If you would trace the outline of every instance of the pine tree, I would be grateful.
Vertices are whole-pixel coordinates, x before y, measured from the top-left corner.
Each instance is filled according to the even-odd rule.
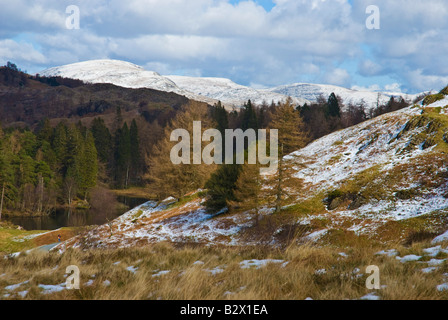
[[[87,197],[89,190],[96,186],[98,172],[97,151],[95,145],[93,136],[91,132],[87,130],[85,139],[83,139],[76,161],[77,175],[77,184],[81,193],[84,195],[84,199],[87,199]]]
[[[11,199],[14,191],[14,174],[13,169],[11,163],[11,155],[10,150],[6,150],[8,145],[5,145],[4,139],[1,139],[0,144],[0,220],[1,220],[6,198],[7,199]],[[1,137],[3,137],[3,132],[0,127],[0,131]]]
[[[258,130],[259,126],[258,120],[255,108],[252,104],[251,100],[247,100],[249,101],[244,105],[243,112],[242,127],[243,131],[250,129]]]
[[[94,139],[96,148],[98,153],[98,157],[100,161],[104,163],[108,163],[111,161],[112,143],[112,138],[111,134],[109,130],[105,124],[103,118],[95,118],[92,123],[91,129]]]
[[[136,176],[137,177],[140,170],[141,164],[141,158],[140,151],[139,138],[138,127],[136,122],[135,119],[131,122],[130,131],[130,156],[131,154],[130,163],[130,173],[131,179],[135,180]]]
[[[242,166],[241,171],[235,185],[235,192],[234,190],[235,201],[228,201],[229,207],[242,211],[248,211],[258,215],[262,201],[263,193],[263,183],[262,178],[260,174],[260,165],[250,165],[246,163],[246,164]]]
[[[224,164],[220,165],[216,172],[212,174],[212,175],[205,185],[206,190],[209,197],[205,203],[205,205],[208,209],[213,211],[222,209],[226,207],[229,203],[233,203],[237,201],[235,194],[236,186],[241,169],[241,165],[233,164]]]
[[[327,112],[326,112],[329,117],[336,117],[340,118],[341,116],[341,111],[338,99],[334,93],[331,93],[328,99],[327,106]]]
[[[54,150],[56,157],[56,161],[58,165],[58,169],[62,176],[66,175],[68,168],[66,164],[67,153],[68,151],[67,147],[68,141],[68,130],[64,123],[60,122],[55,128],[54,137],[52,145],[52,149]]]
[[[129,174],[131,159],[131,147],[130,132],[127,123],[125,122],[122,128],[118,130],[115,134],[115,175],[118,186],[127,188],[129,180]]]
[[[47,117],[42,123],[37,135],[39,140],[49,142],[47,143],[51,143],[53,139],[54,133],[54,129],[51,127],[50,122]]]

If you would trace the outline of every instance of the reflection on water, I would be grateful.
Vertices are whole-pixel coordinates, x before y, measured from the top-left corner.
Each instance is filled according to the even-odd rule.
[[[106,223],[105,215],[99,215],[92,210],[86,209],[58,209],[48,216],[38,217],[12,217],[5,219],[16,225],[22,226],[26,230],[54,230],[63,227],[78,227],[90,225],[100,225]],[[118,197],[118,201],[126,205],[128,209],[123,208],[117,211],[115,215],[111,218],[115,218],[126,212],[130,209],[148,201],[145,199],[125,197]]]

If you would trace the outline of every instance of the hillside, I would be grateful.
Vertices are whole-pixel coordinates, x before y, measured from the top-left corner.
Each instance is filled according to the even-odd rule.
[[[114,60],[92,60],[48,69],[41,72],[40,75],[51,76],[61,76],[67,78],[79,79],[91,83],[109,83],[128,88],[149,88],[157,90],[176,93],[198,101],[202,101],[211,104],[220,101],[228,108],[241,107],[248,99],[258,104],[265,102],[269,104],[273,101],[276,103],[291,97],[296,104],[302,105],[306,103],[315,102],[321,96],[327,99],[332,92],[340,96],[345,104],[357,104],[364,102],[369,110],[387,102],[392,97],[402,97],[410,103],[419,95],[410,95],[399,93],[382,93],[366,91],[358,91],[330,85],[312,84],[293,84],[264,89],[256,89],[238,84],[229,79],[206,77],[192,77],[172,75],[163,76],[153,71],[147,71],[142,68],[129,62]]]
[[[402,97],[408,102],[413,102],[421,94],[407,94],[395,92],[378,92],[357,90],[347,89],[342,87],[330,85],[311,84],[303,83],[298,83],[294,84],[286,85],[268,89],[267,91],[281,94],[293,97],[300,97],[315,103],[319,97],[327,97],[332,93],[334,93],[341,98],[345,105],[351,104],[355,105],[363,103],[370,109],[377,107],[379,105],[384,105],[389,101],[391,97],[398,99]]]
[[[266,90],[255,89],[237,84],[229,79],[221,78],[214,78],[208,77],[206,78],[196,77],[176,76],[172,75],[167,77],[177,84],[181,88],[200,96],[204,96],[221,101],[226,105],[232,107],[239,107],[241,106],[250,99],[253,103],[261,105],[263,103],[280,102],[286,99],[289,95]],[[299,95],[293,96],[293,102],[300,105],[311,102],[308,100],[304,99]]]
[[[86,84],[68,79],[54,78],[31,77],[25,74],[5,68],[0,68],[0,116],[3,126],[25,126],[34,127],[44,118],[52,119],[55,124],[62,119],[67,119],[71,121],[86,120],[99,116],[103,117],[107,123],[112,123],[117,107],[122,109],[124,119],[127,120],[142,115],[149,121],[159,118],[162,122],[168,118],[183,105],[187,104],[189,100],[183,96],[173,93],[144,88],[138,89],[125,88],[110,84]]]
[[[417,105],[373,119],[356,126],[336,132],[316,141],[305,148],[284,158],[295,163],[296,175],[302,179],[302,188],[295,191],[298,195],[294,205],[284,208],[284,214],[276,218],[270,214],[271,208],[264,208],[264,214],[268,222],[263,230],[257,229],[254,216],[247,214],[208,213],[203,206],[204,195],[199,192],[178,203],[173,199],[160,203],[149,202],[132,210],[109,225],[100,226],[81,236],[71,240],[64,245],[78,247],[127,247],[165,241],[180,243],[190,242],[211,244],[244,245],[255,243],[283,246],[293,239],[299,242],[314,241],[343,244],[351,239],[368,239],[383,243],[412,241],[413,237],[433,238],[448,229],[448,156],[448,122],[447,117],[448,107],[437,107],[442,104],[448,105],[447,97],[429,106]]]

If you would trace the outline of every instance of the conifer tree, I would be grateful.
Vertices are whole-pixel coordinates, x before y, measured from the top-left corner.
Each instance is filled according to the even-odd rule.
[[[135,179],[137,176],[140,170],[141,162],[140,150],[139,139],[138,127],[136,122],[135,119],[131,122],[130,131],[130,156],[131,154],[130,163],[130,175],[131,179]]]
[[[11,197],[10,193],[14,191],[13,183],[14,181],[14,175],[10,157],[11,157],[10,151],[8,151],[6,146],[2,138],[0,142],[0,219],[1,221],[2,214],[6,199]],[[3,132],[0,126],[0,137],[3,138]]]
[[[294,177],[294,162],[283,158],[288,154],[305,147],[309,139],[303,122],[298,111],[294,109],[290,98],[285,103],[279,104],[272,117],[270,128],[278,130],[279,148],[278,170],[272,176],[268,177],[267,186],[270,194],[265,197],[275,204],[275,211],[279,212],[284,205],[290,200],[292,195],[300,186],[300,181]]]
[[[87,197],[89,190],[96,186],[98,172],[97,151],[95,147],[94,139],[92,133],[89,131],[86,132],[86,138],[82,140],[79,150],[79,152],[76,158],[77,184],[80,192],[84,195],[84,199],[87,199]]]
[[[122,128],[117,131],[115,135],[115,172],[116,180],[119,186],[127,188],[129,180],[129,174],[131,159],[131,147],[130,132],[127,123],[125,122]]]
[[[327,115],[330,117],[336,117],[340,118],[341,116],[341,111],[338,99],[334,93],[331,93],[328,99],[327,106]]]
[[[259,214],[260,207],[263,200],[263,183],[262,178],[260,174],[260,165],[250,165],[246,163],[246,164],[242,166],[241,171],[235,185],[235,192],[234,190],[235,201],[228,201],[228,205],[232,208],[242,211],[246,211],[251,212],[257,215]]]
[[[223,164],[215,171],[207,182],[205,186],[207,190],[208,198],[204,205],[210,210],[219,210],[224,208],[230,204],[235,202],[238,200],[235,195],[235,191],[237,182],[241,169],[241,165],[233,164]]]
[[[270,124],[270,129],[277,129],[280,149],[279,155],[282,156],[298,150],[304,147],[309,142],[309,137],[304,123],[299,112],[295,110],[291,99],[289,99],[284,103],[280,103],[276,108],[272,116],[272,120]]]
[[[94,139],[96,148],[98,153],[98,157],[100,161],[104,163],[108,163],[111,159],[112,145],[112,138],[111,134],[109,130],[105,124],[103,118],[95,118],[92,123],[91,129]]]
[[[257,116],[256,110],[252,104],[251,100],[247,100],[249,101],[244,105],[243,112],[242,127],[243,131],[250,129],[258,130],[259,126]]]
[[[216,123],[211,118],[207,105],[197,102],[191,102],[183,107],[182,111],[178,113],[165,130],[164,136],[154,147],[151,156],[146,159],[149,167],[149,173],[145,176],[149,181],[151,190],[161,199],[170,196],[180,198],[187,193],[204,187],[205,182],[210,178],[211,173],[215,171],[216,167],[214,164],[208,165],[204,164],[196,165],[191,160],[189,164],[173,164],[170,157],[172,148],[178,143],[170,140],[172,132],[177,129],[186,129],[190,134],[190,151],[192,151],[193,137],[193,121],[202,121],[202,131],[209,129],[216,128]]]

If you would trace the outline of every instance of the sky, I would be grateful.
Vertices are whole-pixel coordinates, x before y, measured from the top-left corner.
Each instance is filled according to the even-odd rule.
[[[414,93],[431,90],[439,90],[448,84],[448,1],[442,0],[180,0],[0,0],[0,66],[10,61],[29,73],[38,73],[46,68],[94,59],[117,59],[131,62],[164,75],[179,75],[229,78],[240,84],[260,88],[301,82],[339,85],[349,88]],[[79,7],[79,29],[67,28],[67,19],[72,23],[72,12],[66,12],[67,7],[73,5]],[[379,9],[379,19],[371,20],[371,13],[365,10],[372,4]],[[366,19],[370,24],[379,22],[378,29],[366,28]]]

